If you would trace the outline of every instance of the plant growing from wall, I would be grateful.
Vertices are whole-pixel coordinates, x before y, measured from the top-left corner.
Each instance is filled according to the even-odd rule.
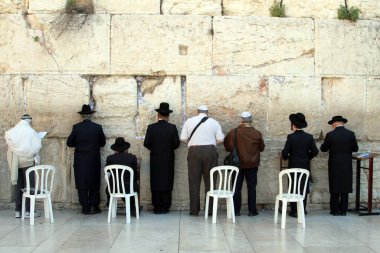
[[[283,0],[280,0],[280,2],[278,2],[275,0],[273,4],[270,8],[270,15],[273,17],[286,17],[286,11],[284,3],[283,5]]]
[[[348,8],[347,0],[345,0],[345,5],[340,5],[340,7],[338,10],[338,19],[344,19],[349,20],[355,22],[359,19],[360,13],[361,12],[359,8],[355,7]]]

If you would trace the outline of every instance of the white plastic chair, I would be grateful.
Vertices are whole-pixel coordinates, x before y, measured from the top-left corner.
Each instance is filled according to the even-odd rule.
[[[284,170],[279,173],[279,194],[276,196],[275,205],[274,223],[278,223],[278,213],[279,201],[282,201],[282,211],[281,228],[285,230],[286,218],[286,211],[288,202],[297,202],[297,211],[298,223],[302,223],[302,227],[305,228],[305,218],[303,201],[305,197],[307,184],[309,176],[309,171],[305,169],[294,168]],[[288,178],[288,191],[283,193],[283,181],[282,179],[285,174]],[[304,184],[303,189],[301,189],[301,183],[303,179],[305,183]]]
[[[53,213],[51,199],[51,191],[53,187],[54,176],[55,172],[55,167],[51,165],[39,165],[30,168],[26,170],[26,188],[23,189],[22,202],[22,222],[25,218],[25,204],[26,198],[30,198],[30,225],[34,225],[35,199],[44,199],[44,210],[45,218],[50,218],[50,222],[54,223]],[[31,187],[30,173],[34,173],[35,184],[34,188]]]
[[[210,174],[210,189],[206,195],[205,218],[206,219],[208,218],[209,198],[213,196],[213,206],[212,223],[216,223],[217,209],[218,202],[218,198],[225,198],[227,206],[227,218],[232,218],[233,223],[235,223],[235,217],[233,197],[235,190],[236,183],[239,170],[237,167],[231,166],[218,166],[211,169]],[[215,179],[218,183],[217,188],[214,188],[214,173],[217,172]]]
[[[130,223],[130,198],[134,197],[135,202],[136,214],[136,218],[139,219],[139,212],[138,193],[134,191],[133,187],[134,177],[134,173],[133,169],[127,166],[121,165],[109,165],[104,168],[106,183],[107,181],[108,189],[110,194],[110,198],[108,214],[108,224],[111,220],[111,214],[112,218],[116,218],[117,208],[117,202],[118,198],[125,198],[126,218],[126,223]],[[125,188],[124,177],[125,172],[130,174],[129,185],[129,191]],[[112,182],[112,189],[110,186],[110,179]]]

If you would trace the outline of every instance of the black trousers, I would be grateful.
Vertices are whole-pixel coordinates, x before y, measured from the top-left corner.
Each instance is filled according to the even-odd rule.
[[[193,214],[198,214],[200,210],[200,188],[202,176],[203,176],[205,187],[205,195],[210,189],[210,171],[213,167],[217,166],[217,160],[218,156],[215,145],[203,145],[201,146],[193,146],[189,147],[187,160],[188,162],[188,179],[189,183],[190,205],[190,212]],[[209,201],[209,212],[212,213],[213,207],[213,201]]]
[[[259,168],[255,167],[254,168],[244,169],[240,169],[239,172],[236,183],[235,193],[233,197],[234,201],[234,203],[235,213],[239,213],[241,208],[241,200],[242,202],[241,194],[244,178],[245,177],[247,183],[248,197],[248,206],[249,212],[255,212],[257,211],[256,206],[256,193],[257,177],[257,173],[258,169]]]
[[[22,207],[22,197],[23,193],[22,189],[26,188],[26,175],[25,173],[28,168],[32,167],[31,165],[30,167],[20,168],[18,170],[18,176],[16,188],[16,194],[15,205],[16,203],[15,211],[21,211]],[[35,181],[34,172],[32,173],[30,173],[30,187],[33,188],[35,187]],[[30,209],[30,199],[28,198],[26,198],[25,205],[26,208],[25,209],[28,213]]]
[[[341,213],[339,214],[344,214],[347,212],[348,208],[348,193],[331,193],[330,196],[330,209],[331,213],[335,213],[336,214]]]
[[[83,211],[90,211],[92,206],[94,210],[99,208],[100,200],[100,193],[98,189],[97,190],[89,189],[78,189],[79,202],[80,202]]]
[[[290,205],[290,213],[297,214],[297,203],[295,202],[291,202]],[[308,194],[306,192],[305,197],[303,202],[304,206],[304,211],[306,214],[306,210],[307,198]]]
[[[152,202],[154,209],[155,213],[156,212],[168,211],[170,209],[172,200],[172,191],[152,191]]]

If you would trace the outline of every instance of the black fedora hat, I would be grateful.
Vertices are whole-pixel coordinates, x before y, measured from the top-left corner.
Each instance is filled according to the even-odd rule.
[[[304,114],[303,114],[299,112],[298,113],[292,114],[289,115],[289,119],[293,125],[294,125],[298,128],[303,128],[307,127],[307,122],[306,122]]]
[[[123,152],[129,148],[130,147],[130,143],[126,142],[123,137],[118,137],[115,139],[115,143],[111,145],[111,149],[118,152]]]
[[[346,123],[348,120],[339,115],[340,116],[334,116],[329,122],[328,120],[328,124],[332,125],[333,123],[338,121],[341,122]]]
[[[90,105],[85,104],[82,106],[82,110],[77,113],[82,114],[92,114],[96,112],[92,110],[90,106]]]
[[[161,102],[163,103],[160,103],[160,105],[158,109],[155,109],[156,112],[158,112],[163,115],[167,115],[173,112],[173,111],[169,109],[169,104],[165,102]]]

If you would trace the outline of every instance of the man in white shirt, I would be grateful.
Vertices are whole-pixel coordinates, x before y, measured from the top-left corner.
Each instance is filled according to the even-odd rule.
[[[188,173],[190,202],[190,215],[197,216],[200,210],[200,187],[202,176],[205,184],[205,192],[209,191],[210,187],[210,170],[217,165],[217,161],[218,155],[216,149],[216,145],[223,142],[224,138],[224,134],[222,132],[220,124],[215,120],[211,118],[208,118],[208,107],[202,104],[198,109],[198,115],[188,119],[184,125],[180,137],[181,141],[188,144]],[[208,209],[212,211],[212,206]]]

